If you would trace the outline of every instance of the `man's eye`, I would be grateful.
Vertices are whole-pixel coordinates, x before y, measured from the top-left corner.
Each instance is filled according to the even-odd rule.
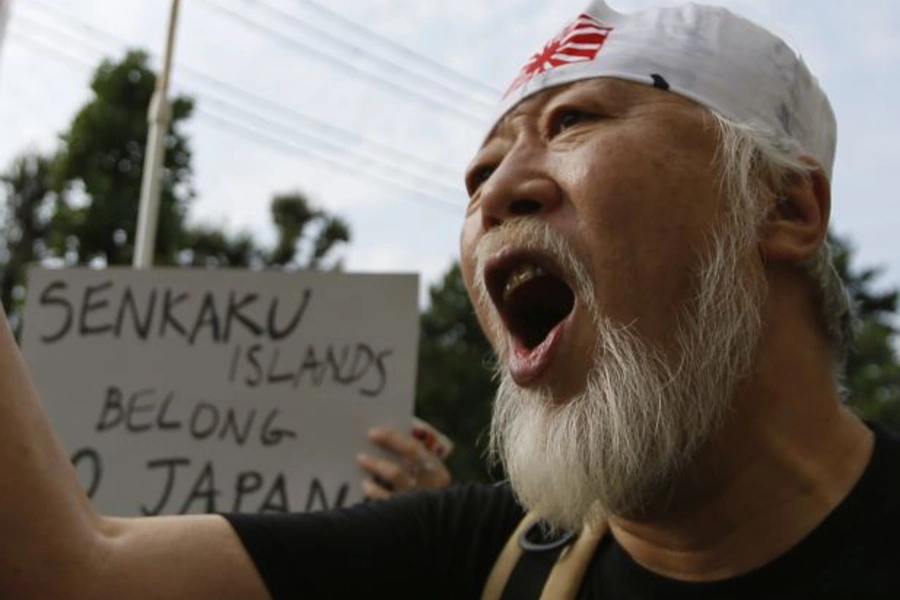
[[[553,135],[559,134],[572,127],[584,122],[594,120],[598,117],[595,115],[576,109],[566,109],[558,112],[554,117],[551,127],[551,131]]]
[[[491,166],[483,166],[472,171],[467,179],[467,184],[469,195],[472,195],[488,180],[495,170],[495,168]]]

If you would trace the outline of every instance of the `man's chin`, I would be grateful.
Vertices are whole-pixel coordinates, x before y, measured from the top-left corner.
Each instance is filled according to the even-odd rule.
[[[563,408],[581,400],[585,394],[587,382],[583,380],[579,381],[577,377],[572,377],[570,382],[563,376],[559,376],[555,373],[551,373],[541,381],[528,385],[517,385],[510,376],[511,384],[520,393],[539,394],[542,398],[541,402],[550,410]]]
[[[672,411],[679,400],[663,396],[669,374],[649,368],[657,361],[642,360],[639,352],[624,352],[616,359],[610,354],[608,364],[598,365],[578,394],[558,395],[551,388],[528,389],[517,386],[507,373],[501,374],[491,431],[491,450],[504,466],[514,490],[525,507],[540,514],[552,525],[559,528],[577,526],[605,515],[632,518],[644,517],[663,503],[677,482],[697,440],[683,417]],[[627,378],[620,377],[623,370],[632,373]],[[621,356],[631,356],[623,364]],[[617,383],[609,383],[619,375]]]
[[[610,517],[636,521],[642,521],[666,511],[675,489],[679,488],[683,471],[678,465],[671,464],[668,472],[658,472],[659,465],[647,465],[656,471],[649,475],[640,468],[628,472],[623,464],[610,469],[616,474],[608,473],[592,474],[585,471],[573,477],[571,468],[566,461],[546,460],[537,464],[533,461],[525,465],[520,465],[509,472],[511,486],[524,507],[536,513],[553,528],[561,530],[570,529],[593,524]],[[569,477],[553,476],[564,469],[569,469]]]
[[[564,348],[542,371],[539,377],[524,379],[516,376],[510,357],[513,352],[511,344],[505,344],[495,351],[497,358],[495,366],[495,378],[517,394],[535,394],[540,395],[542,403],[549,407],[559,407],[567,405],[586,394],[589,383],[591,364],[580,365],[572,348]]]
[[[492,432],[493,450],[505,467],[513,489],[524,506],[542,516],[550,526],[561,529],[576,527],[605,515],[620,512],[633,514],[648,503],[644,491],[654,488],[645,480],[637,480],[641,475],[640,460],[632,454],[620,454],[607,444],[596,444],[603,436],[603,416],[590,405],[604,400],[579,394],[560,400],[547,389],[533,390],[518,387],[507,374],[501,380]]]

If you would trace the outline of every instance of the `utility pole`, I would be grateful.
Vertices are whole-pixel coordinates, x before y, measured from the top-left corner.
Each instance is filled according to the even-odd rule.
[[[2,50],[5,38],[5,34],[10,16],[12,0],[0,0],[0,56],[2,56]]]
[[[180,0],[172,0],[162,70],[157,79],[156,86],[148,111],[148,136],[142,176],[142,182],[133,266],[137,268],[147,268],[152,266],[156,243],[160,197],[160,186],[165,154],[164,139],[171,122],[171,108],[168,98],[168,90],[172,56],[176,34]]]

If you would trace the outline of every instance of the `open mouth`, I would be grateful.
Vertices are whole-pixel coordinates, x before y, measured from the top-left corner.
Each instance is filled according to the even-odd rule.
[[[533,254],[514,254],[502,258],[488,265],[485,274],[488,291],[507,329],[515,342],[517,352],[530,352],[542,344],[556,327],[572,313],[575,305],[575,294],[560,273],[560,269],[548,258]]]

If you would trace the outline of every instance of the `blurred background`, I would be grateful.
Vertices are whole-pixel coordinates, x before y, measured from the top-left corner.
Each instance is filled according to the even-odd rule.
[[[458,233],[466,202],[461,173],[482,139],[499,94],[526,59],[584,6],[583,0],[454,0],[182,0],[172,76],[173,125],[168,135],[156,264],[207,267],[314,268],[420,273],[422,321],[417,414],[447,433],[458,444],[449,464],[458,480],[488,477],[480,459],[492,390],[489,349],[480,335],[455,265]],[[15,329],[25,291],[24,268],[29,264],[101,266],[131,263],[147,126],[147,108],[160,64],[170,2],[129,0],[0,0],[4,36],[0,40],[0,219],[0,292]],[[895,0],[833,1],[722,0],[714,3],[729,7],[779,33],[802,53],[832,100],[840,128],[833,192],[832,228],[839,264],[861,310],[861,331],[846,379],[852,403],[867,416],[900,429],[900,372],[895,351],[894,328],[900,268],[900,211],[894,177],[900,156],[900,5]],[[661,3],[649,0],[615,0],[612,7],[627,12]]]

